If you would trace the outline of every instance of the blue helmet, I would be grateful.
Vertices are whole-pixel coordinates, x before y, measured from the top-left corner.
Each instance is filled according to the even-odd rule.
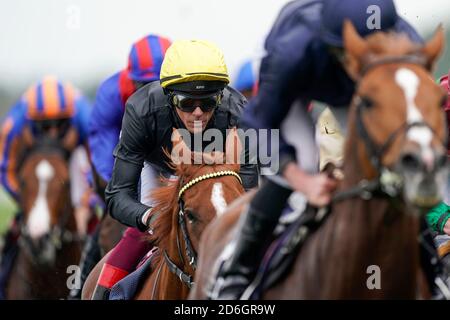
[[[171,44],[170,40],[162,36],[150,34],[133,43],[129,55],[127,68],[129,72],[129,76],[132,80],[146,82],[154,81],[159,79],[160,71],[164,56],[166,51]]]
[[[323,2],[322,14],[321,37],[324,42],[330,45],[339,47],[343,47],[342,28],[344,20],[347,19],[351,21],[360,35],[364,37],[371,33],[382,30],[393,28],[397,21],[398,17],[393,0],[327,0]]]
[[[252,61],[248,60],[250,61],[247,61],[243,64],[242,65],[239,70],[238,76],[234,85],[235,89],[239,91],[250,90],[252,90],[255,84],[256,80],[255,74],[253,68]]]

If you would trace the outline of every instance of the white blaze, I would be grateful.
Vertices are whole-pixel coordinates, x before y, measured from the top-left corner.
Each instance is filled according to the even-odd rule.
[[[400,68],[396,73],[395,78],[398,85],[403,89],[406,101],[407,109],[407,124],[423,121],[423,116],[415,104],[415,100],[419,85],[419,78],[413,71],[406,68]],[[414,141],[420,145],[422,149],[422,155],[425,161],[433,161],[433,154],[431,148],[431,143],[433,135],[430,129],[424,126],[420,126],[418,127],[414,127],[408,130],[407,137],[409,140]]]
[[[223,193],[222,183],[215,183],[213,186],[211,196],[211,201],[215,209],[218,216],[222,214],[225,210],[227,206],[227,204],[224,198]]]
[[[48,182],[53,178],[54,174],[54,170],[50,163],[46,160],[42,160],[37,166],[35,171],[39,184],[38,193],[34,204],[31,210],[30,215],[27,222],[27,226],[29,233],[32,238],[38,238],[44,235],[50,231],[50,213],[48,205],[46,196],[47,192]]]

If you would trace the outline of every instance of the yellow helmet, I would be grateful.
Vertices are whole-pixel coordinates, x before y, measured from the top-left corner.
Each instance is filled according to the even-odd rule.
[[[230,81],[227,69],[222,51],[212,43],[208,41],[198,40],[179,40],[172,43],[166,52],[164,60],[161,68],[160,79],[161,87],[169,89],[180,89],[184,91],[211,91],[223,89]]]

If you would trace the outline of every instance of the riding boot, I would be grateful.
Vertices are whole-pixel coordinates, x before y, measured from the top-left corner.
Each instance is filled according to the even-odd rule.
[[[257,192],[249,205],[248,210],[241,218],[237,236],[236,243],[232,256],[226,260],[219,271],[216,282],[210,293],[210,298],[215,299],[238,299],[253,279],[258,269],[261,260],[270,241],[271,235],[276,225],[288,198],[292,192],[292,190],[280,186],[269,180],[268,180],[264,186]]]
[[[97,285],[93,293],[91,300],[109,300],[109,296],[111,291],[111,289],[97,284]]]
[[[99,225],[97,227],[91,236],[88,236],[85,244],[83,250],[80,261],[80,287],[72,289],[69,294],[68,299],[73,300],[81,299],[81,295],[83,286],[89,274],[98,262],[100,261],[101,257],[100,247],[98,241],[100,230]]]
[[[449,289],[447,281],[449,275],[445,275],[444,268],[438,254],[433,238],[432,232],[425,219],[421,219],[421,234],[420,239],[420,257],[421,265],[425,275],[429,289],[432,295],[432,298],[437,300],[444,299],[450,299],[449,293]]]
[[[102,268],[98,280],[96,287],[92,295],[92,300],[109,300],[109,296],[113,286],[122,279],[129,274],[129,272],[118,267],[105,263]]]

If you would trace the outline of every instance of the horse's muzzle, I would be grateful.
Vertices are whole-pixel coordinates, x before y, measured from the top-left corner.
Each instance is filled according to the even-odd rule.
[[[448,161],[447,156],[443,150],[429,150],[428,155],[424,156],[424,152],[420,149],[410,150],[401,154],[398,166],[398,172],[402,175],[404,182],[404,195],[407,202],[417,208],[426,210],[433,207],[443,200],[447,189],[448,165]]]

